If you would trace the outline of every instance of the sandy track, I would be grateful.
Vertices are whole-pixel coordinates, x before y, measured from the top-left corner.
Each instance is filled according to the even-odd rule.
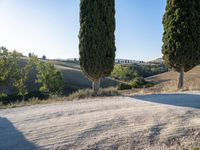
[[[51,149],[123,149],[137,149],[135,150],[144,149],[154,150],[165,149],[179,149],[190,148],[193,146],[200,146],[200,95],[197,93],[187,93],[183,94],[152,95],[129,97],[125,97],[99,98],[73,102],[65,102],[53,104],[42,105],[6,110],[0,110],[0,150],[10,150]]]

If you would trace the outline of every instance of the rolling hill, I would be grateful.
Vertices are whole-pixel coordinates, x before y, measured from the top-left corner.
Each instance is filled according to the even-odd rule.
[[[159,92],[164,91],[169,92],[178,90],[177,89],[177,83],[178,73],[173,71],[168,72],[164,73],[161,74],[146,78],[146,80],[151,82],[155,83],[155,86],[151,88],[149,88],[150,91],[155,92]],[[190,71],[185,74],[185,89],[188,90],[199,90],[200,88],[200,66],[197,66]]]
[[[92,85],[91,81],[88,80],[84,75],[80,69],[78,62],[68,61],[64,61],[46,60],[41,60],[44,61],[49,61],[55,64],[55,67],[62,72],[64,79],[65,84],[64,89],[64,93],[67,95],[72,92],[82,88],[90,88]],[[27,83],[27,87],[29,91],[37,91],[39,87],[39,86],[40,85],[35,83],[36,75],[36,71],[34,70],[32,70],[30,74],[29,79]],[[0,89],[0,93],[2,92],[10,94],[12,94],[16,92],[17,91],[13,88],[11,83],[4,83],[6,84],[1,84]],[[101,81],[101,87],[106,87],[113,86],[117,85],[118,82],[114,80],[109,78],[106,78]],[[22,66],[26,64],[27,60],[27,58],[23,58],[19,61]]]

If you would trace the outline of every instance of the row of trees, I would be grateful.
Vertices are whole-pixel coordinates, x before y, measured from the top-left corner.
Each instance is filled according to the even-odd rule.
[[[30,75],[31,71],[35,70],[37,72],[35,82],[40,84],[40,89],[38,89],[42,92],[56,94],[61,94],[64,83],[63,85],[63,77],[60,71],[57,70],[52,63],[39,60],[36,56],[32,55],[32,56],[25,59],[25,63],[23,63],[22,55],[16,51],[10,52],[4,47],[0,47],[0,58],[1,56],[0,63],[0,83],[11,82],[18,92],[18,94],[22,96],[24,100],[26,94],[28,94],[28,92],[27,83],[30,76],[34,77]]]
[[[80,62],[81,68],[88,78],[93,81],[93,88],[95,92],[98,92],[99,87],[100,79],[110,75],[111,71],[113,70],[114,64],[115,53],[116,49],[115,46],[115,38],[114,34],[115,30],[115,0],[80,0],[80,29],[79,38]],[[187,72],[200,63],[200,0],[167,0],[167,4],[165,14],[163,18],[163,24],[164,28],[163,41],[162,52],[164,56],[163,57],[167,65],[172,68],[176,71],[179,72],[178,89],[182,89],[184,85],[183,83],[184,79],[184,72]]]

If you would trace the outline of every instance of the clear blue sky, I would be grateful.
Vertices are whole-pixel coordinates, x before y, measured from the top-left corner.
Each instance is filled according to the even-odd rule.
[[[27,55],[29,52],[33,52],[39,56],[45,55],[49,58],[73,58],[79,56],[78,44],[79,20],[79,0],[0,0],[0,46],[5,46],[11,50],[15,49]],[[139,60],[150,60],[161,57],[162,35],[163,31],[162,26],[162,18],[164,11],[166,0],[116,0],[116,45],[117,49],[116,56],[118,58],[123,58]]]

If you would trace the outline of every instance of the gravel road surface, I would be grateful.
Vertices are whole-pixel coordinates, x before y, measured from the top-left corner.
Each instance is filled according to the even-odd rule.
[[[101,149],[116,150],[144,150],[160,150],[175,149],[180,150],[184,149],[186,150],[196,146],[200,146],[200,93],[196,92],[165,94],[149,95],[138,95],[130,97],[114,97],[96,98],[70,102],[62,102],[50,104],[25,107],[12,109],[0,110],[0,150],[19,150],[52,149],[64,150],[65,149],[72,149],[76,150],[83,149],[97,150]]]

